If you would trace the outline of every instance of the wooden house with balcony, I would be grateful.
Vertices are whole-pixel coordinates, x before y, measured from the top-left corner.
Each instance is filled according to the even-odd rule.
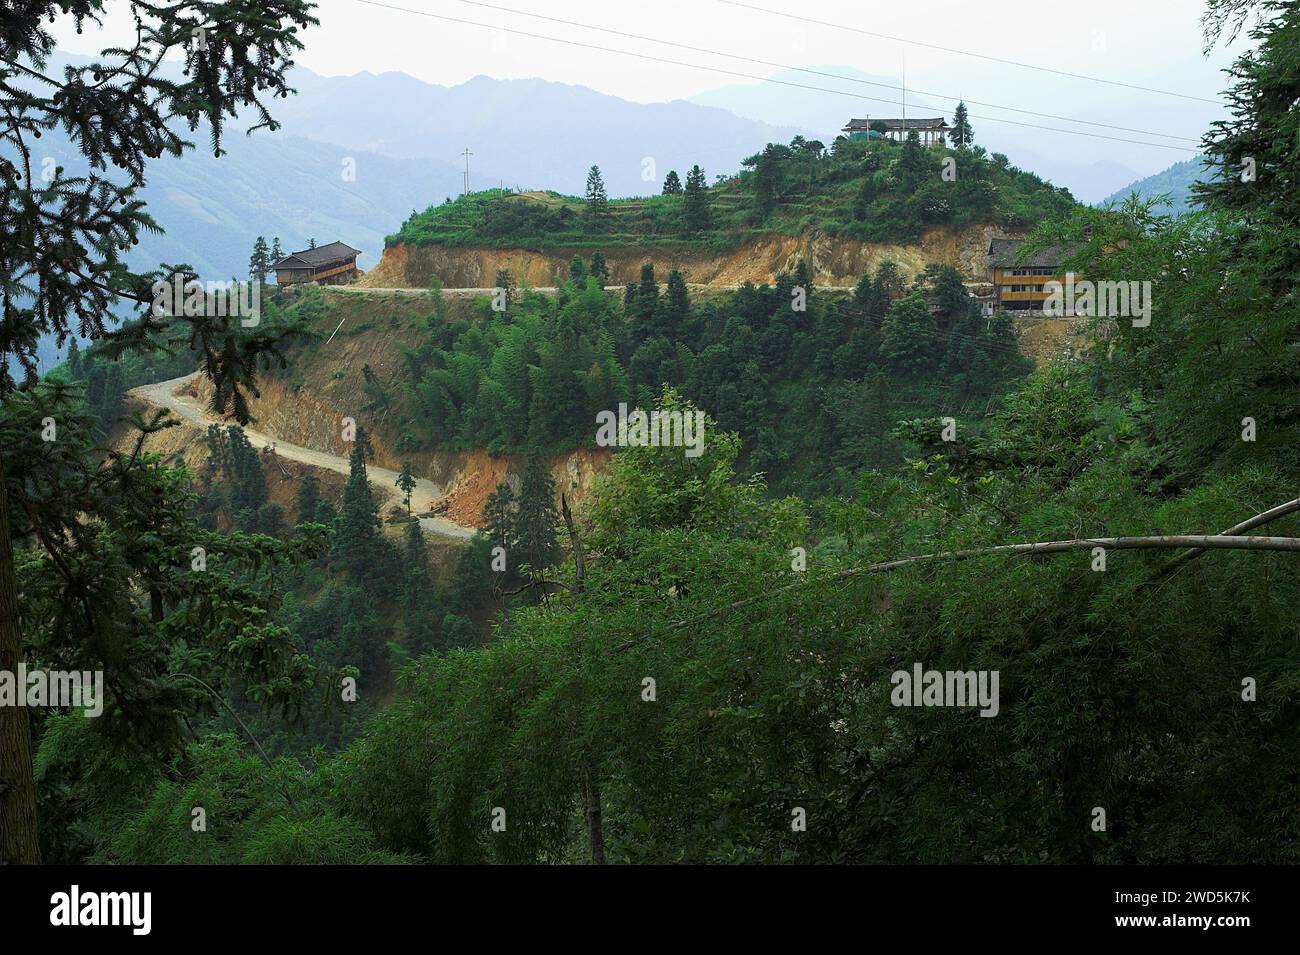
[[[335,241],[326,245],[291,253],[271,264],[270,268],[275,271],[277,284],[284,285],[307,283],[326,284],[345,284],[360,274],[355,262],[360,252],[339,241]]]
[[[1017,257],[1024,240],[994,237],[990,242],[987,259],[993,291],[991,307],[1013,311],[1018,310],[1041,309],[1051,293],[1046,286],[1053,281],[1065,284],[1066,278],[1062,263],[1079,249],[1077,245],[1045,247],[1018,262]]]

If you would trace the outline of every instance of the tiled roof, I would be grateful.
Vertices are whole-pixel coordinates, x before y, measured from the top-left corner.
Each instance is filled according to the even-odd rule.
[[[889,118],[874,119],[870,118],[852,118],[842,130],[847,131],[864,131],[871,128],[872,123],[883,123],[888,131],[899,131],[948,129],[948,125],[943,117],[913,119]]]
[[[271,265],[271,269],[308,268],[320,268],[349,260],[360,254],[360,250],[354,249],[339,240],[323,246],[291,253]]]
[[[1043,267],[1060,265],[1065,259],[1077,252],[1079,245],[1056,245],[1045,247],[1030,255],[1022,262],[1016,262],[1017,253],[1025,240],[1005,238],[993,238],[990,242],[988,257],[990,267],[1006,268],[1011,267]]]

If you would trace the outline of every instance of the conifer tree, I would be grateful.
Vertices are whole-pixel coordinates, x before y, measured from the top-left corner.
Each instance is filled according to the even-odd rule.
[[[640,280],[635,293],[634,315],[642,324],[642,337],[649,337],[654,331],[653,321],[659,304],[659,291],[652,262],[642,263]]]
[[[590,275],[595,278],[602,287],[608,284],[609,280],[609,272],[608,267],[604,253],[600,251],[593,252],[590,267]]]
[[[408,518],[411,514],[411,501],[412,493],[417,485],[416,479],[412,473],[411,466],[408,461],[404,461],[399,475],[395,482],[396,486],[404,492],[404,500],[407,510]]]
[[[314,522],[316,518],[321,500],[319,479],[312,473],[308,471],[304,476],[296,494],[295,507],[298,523]]]
[[[935,326],[926,301],[920,293],[913,293],[893,303],[883,321],[880,353],[902,372],[915,373],[923,370],[935,361]]]
[[[667,292],[663,310],[663,332],[672,342],[680,341],[685,334],[690,306],[689,294],[684,277],[678,269],[672,269],[669,274],[667,282]]]
[[[495,288],[501,291],[503,309],[502,314],[505,319],[509,317],[511,307],[514,301],[515,291],[511,274],[508,269],[498,269],[495,276]]]
[[[535,579],[539,577],[543,569],[555,563],[559,556],[557,533],[559,517],[554,501],[555,493],[553,482],[542,457],[534,456],[529,458],[520,488],[514,524],[516,545],[522,562],[527,563]]]
[[[687,231],[696,232],[708,229],[711,223],[711,218],[705,174],[699,165],[694,165],[688,173],[684,189],[684,221]]]
[[[602,177],[598,166],[594,165],[589,170],[586,187],[586,213],[590,222],[596,226],[602,225],[607,220],[609,213],[608,199]]]
[[[515,528],[516,518],[516,505],[514,493],[508,482],[503,479],[489,495],[484,508],[483,517],[486,526],[484,533],[491,543],[492,548],[500,547],[504,551],[506,559],[504,574],[509,578],[518,560],[515,551],[517,541]]]
[[[68,366],[69,376],[72,381],[78,381],[82,379],[83,369],[83,362],[77,340],[74,336],[70,343],[66,360]]]
[[[770,144],[751,161],[754,168],[753,183],[755,210],[760,221],[765,220],[775,208],[779,171],[776,145]]]
[[[954,147],[961,149],[967,149],[973,142],[973,132],[969,121],[967,109],[964,102],[959,102],[954,114],[954,119],[949,136],[951,142]]]
[[[259,284],[265,284],[266,275],[272,260],[264,237],[259,235],[256,239],[249,263],[249,277]]]
[[[678,195],[682,193],[683,189],[682,184],[675,170],[670,170],[664,180],[662,191],[662,195]]]
[[[380,521],[378,507],[368,481],[366,461],[373,453],[365,427],[358,425],[349,458],[349,477],[345,487],[333,542],[332,556],[361,579],[374,570],[373,560],[378,550]]]
[[[428,551],[423,531],[418,522],[411,521],[404,528],[402,550],[402,586],[400,598],[402,613],[402,629],[406,648],[419,655],[437,645],[441,629],[441,614],[437,607],[437,596],[428,566]]]

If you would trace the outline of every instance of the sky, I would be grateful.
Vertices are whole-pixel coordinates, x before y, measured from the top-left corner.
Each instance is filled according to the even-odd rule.
[[[1005,140],[1055,161],[1116,161],[1146,174],[1188,157],[1209,122],[1223,114],[1220,106],[1186,97],[1216,100],[1225,82],[1220,71],[1243,46],[1218,48],[1205,58],[1200,22],[1205,0],[988,0],[980,4],[962,0],[669,0],[622,2],[583,0],[392,0],[319,0],[319,27],[307,32],[299,64],[324,75],[398,71],[441,85],[454,85],[480,74],[501,78],[537,78],[581,85],[641,103],[686,98],[731,84],[753,84],[788,67],[847,66],[877,77],[898,78],[909,88],[987,103],[970,109],[993,149]],[[809,99],[841,101],[845,116],[897,112],[863,96],[894,97],[894,92],[813,75],[800,75]],[[90,53],[130,37],[126,4],[111,2],[104,29],[79,35],[60,24],[60,47],[71,52]],[[1012,112],[1007,107],[1127,127],[1141,133],[1089,127]],[[951,112],[951,100],[909,95],[909,112]],[[592,26],[700,47],[697,52],[592,30]],[[928,47],[923,43],[1013,61],[1015,65]],[[755,6],[823,21],[825,26],[759,11]],[[1107,79],[1110,84],[1064,76],[1031,66]],[[1117,82],[1183,94],[1177,97],[1125,87]],[[695,67],[638,58],[628,52],[679,61]],[[1008,119],[1055,128],[1040,130],[1001,121]],[[1094,133],[1090,137],[1058,132],[1061,127]],[[866,35],[861,31],[886,34],[909,42]],[[541,36],[564,38],[569,44],[551,42]],[[714,54],[735,54],[761,64]]]

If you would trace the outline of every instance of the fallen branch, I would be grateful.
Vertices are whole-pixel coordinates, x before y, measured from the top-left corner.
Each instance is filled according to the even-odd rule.
[[[545,594],[548,587],[554,587],[561,590],[568,591],[575,589],[563,581],[543,578],[534,578],[517,588],[510,590],[504,590],[499,592],[501,596],[505,597],[517,595],[534,587],[542,587]]]
[[[1286,515],[1300,510],[1300,497],[1263,512],[1222,532],[1219,536],[1238,535]],[[1161,567],[1156,575],[1156,579],[1165,577],[1188,562],[1204,554],[1206,549],[1202,547],[1198,547],[1174,558]]]
[[[1057,553],[1100,547],[1104,549],[1175,549],[1184,548],[1258,550],[1300,552],[1300,538],[1220,535],[1161,535],[1150,536],[1080,539],[1005,545],[924,554],[850,568],[811,580],[802,581],[727,605],[688,620],[678,621],[675,627],[698,622],[787,592],[869,574],[880,573],[915,564],[939,561],[958,561],[990,555],[1026,556]]]
[[[296,811],[296,804],[288,790],[281,785],[279,779],[280,773],[277,767],[264,750],[257,737],[248,727],[231,705],[214,689],[205,682],[187,673],[177,673],[177,677],[187,679],[204,689],[222,706],[249,738],[260,757],[272,774],[277,789],[286,801],[291,809]]]

